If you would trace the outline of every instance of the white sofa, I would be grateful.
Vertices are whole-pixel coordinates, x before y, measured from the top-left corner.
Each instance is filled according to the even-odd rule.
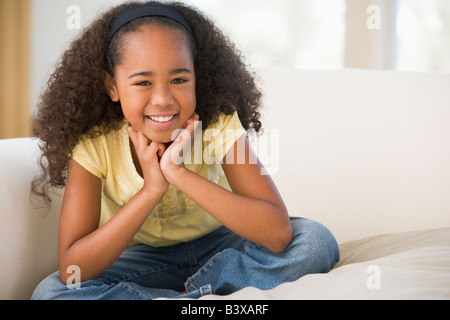
[[[291,215],[314,219],[324,224],[335,234],[341,249],[341,261],[330,273],[305,276],[294,283],[287,283],[268,291],[246,288],[228,296],[206,296],[201,299],[450,299],[450,74],[438,74],[357,70],[311,71],[287,69],[258,70],[265,103],[264,118],[265,134],[252,142],[282,193]],[[51,212],[29,204],[29,182],[38,171],[37,161],[38,151],[36,140],[25,138],[0,141],[0,256],[0,299],[28,299],[40,280],[57,269],[57,240],[58,214],[62,191],[55,192]]]

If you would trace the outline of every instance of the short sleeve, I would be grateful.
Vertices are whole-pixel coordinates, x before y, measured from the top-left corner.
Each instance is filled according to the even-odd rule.
[[[219,119],[211,125],[204,131],[203,136],[204,147],[203,160],[208,164],[216,163],[217,164],[221,163],[224,157],[233,146],[242,136],[246,134],[246,131],[242,125],[236,112],[231,115],[226,115],[222,113],[219,117]]]
[[[72,159],[81,165],[81,166],[94,175],[100,178],[105,177],[107,164],[106,163],[106,155],[104,151],[104,137],[100,136],[99,138],[92,139],[84,138],[80,141],[73,151]]]

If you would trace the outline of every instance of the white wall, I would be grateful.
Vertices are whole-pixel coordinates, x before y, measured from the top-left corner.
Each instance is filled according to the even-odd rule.
[[[51,74],[58,59],[70,43],[79,33],[82,29],[88,25],[97,14],[112,5],[124,2],[123,0],[31,0],[31,33],[32,41],[31,48],[32,52],[31,57],[31,110],[34,110],[40,94],[45,87],[49,76]],[[69,7],[75,5],[80,9],[80,22],[79,29],[73,28],[74,24],[74,15],[73,11],[67,12]]]
[[[396,38],[395,24],[397,4],[397,0],[346,0],[346,35],[345,40],[346,44],[345,53],[345,67],[350,68],[377,69],[391,69],[395,68],[396,55],[395,57]]]

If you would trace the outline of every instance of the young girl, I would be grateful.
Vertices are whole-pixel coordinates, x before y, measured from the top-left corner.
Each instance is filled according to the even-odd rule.
[[[234,48],[211,22],[194,9],[180,3],[136,2],[117,6],[92,23],[64,54],[41,99],[34,132],[41,140],[43,174],[33,182],[32,191],[45,197],[48,186],[66,186],[60,216],[59,249],[59,270],[42,281],[33,294],[33,299],[152,299],[158,297],[198,297],[205,294],[229,294],[247,286],[269,289],[309,273],[328,272],[340,257],[335,239],[325,227],[309,219],[290,218],[281,197],[269,176],[261,174],[262,166],[253,154],[245,133],[249,129],[260,130],[259,111],[261,95]],[[196,134],[202,127],[205,134],[198,139]],[[193,150],[201,151],[200,161]]]

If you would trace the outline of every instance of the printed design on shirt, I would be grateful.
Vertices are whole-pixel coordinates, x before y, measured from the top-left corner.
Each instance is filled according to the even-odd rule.
[[[170,184],[168,191],[164,195],[162,199],[158,202],[149,216],[149,219],[172,219],[177,217],[182,216],[192,211],[192,209],[196,207],[196,203],[189,198],[177,188],[171,185]]]

